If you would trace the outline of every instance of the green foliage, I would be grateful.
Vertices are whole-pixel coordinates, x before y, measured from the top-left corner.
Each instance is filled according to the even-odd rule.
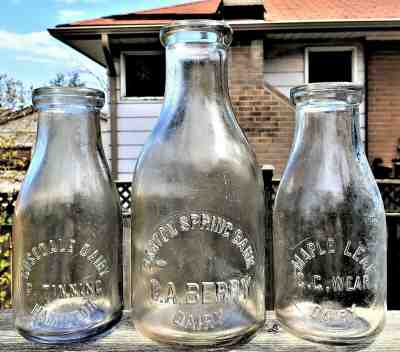
[[[12,183],[16,183],[20,181],[21,175],[21,170],[26,170],[29,162],[29,159],[23,156],[18,153],[18,148],[16,148],[16,140],[14,136],[6,137],[0,136],[0,178],[4,180],[6,179]]]
[[[11,308],[11,234],[12,214],[7,214],[2,204],[0,204],[0,309],[4,309]],[[14,137],[0,137],[0,178],[16,183],[21,173],[16,169],[25,168],[28,161],[26,157],[20,157],[15,147],[16,142]],[[6,199],[2,199],[2,202],[9,202],[12,198],[11,196]],[[12,207],[8,207],[8,209],[12,209]]]
[[[12,304],[11,295],[12,279],[11,268],[11,226],[3,223],[5,217],[2,211],[0,214],[0,309],[7,309],[11,308]]]
[[[0,289],[0,309],[6,309],[11,308],[11,287],[12,283],[11,266],[11,227],[9,226],[0,225]]]
[[[76,87],[80,88],[85,87],[85,83],[81,81],[79,72],[76,71],[68,74],[60,73],[56,73],[56,77],[49,82],[50,86],[61,87]]]

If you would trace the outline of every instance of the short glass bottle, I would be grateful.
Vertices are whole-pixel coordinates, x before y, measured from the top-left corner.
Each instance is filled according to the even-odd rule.
[[[294,88],[291,92],[292,101],[296,106],[296,131],[291,153],[277,193],[274,211],[274,250],[276,313],[281,323],[297,336],[314,341],[333,344],[347,344],[363,342],[371,339],[383,329],[386,309],[386,259],[387,235],[384,209],[380,193],[365,155],[359,129],[359,105],[362,99],[363,90],[361,86],[347,83],[317,83]]]
[[[181,21],[166,27],[161,32],[161,41],[166,46],[167,74],[165,99],[160,118],[137,163],[133,184],[132,221],[133,257],[133,316],[135,325],[144,335],[163,343],[182,346],[194,346],[212,348],[247,341],[264,324],[264,281],[265,214],[262,176],[252,151],[234,116],[228,94],[226,54],[232,39],[232,29],[221,21]]]
[[[80,88],[38,88],[33,93],[34,107],[39,111],[37,139],[33,156],[16,204],[13,232],[13,299],[15,310],[15,327],[25,338],[43,343],[60,343],[81,342],[104,333],[118,322],[122,316],[121,259],[121,236],[122,230],[118,196],[110,176],[101,141],[100,126],[100,110],[104,104],[104,95],[101,91]]]

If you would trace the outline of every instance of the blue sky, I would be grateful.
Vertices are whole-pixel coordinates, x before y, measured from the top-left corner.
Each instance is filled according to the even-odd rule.
[[[67,23],[82,19],[96,18],[107,15],[131,12],[137,10],[190,2],[190,0],[0,0],[0,73],[6,73],[10,76],[24,82],[27,86],[31,85],[38,87],[48,83],[59,72],[68,73],[80,68],[94,73],[98,76],[104,76],[104,71],[100,66],[48,35],[47,28],[52,27],[58,24]],[[90,74],[82,74],[82,78],[89,86],[101,88],[96,78]]]

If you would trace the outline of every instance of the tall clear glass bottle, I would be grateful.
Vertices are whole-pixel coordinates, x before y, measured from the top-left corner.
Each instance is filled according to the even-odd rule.
[[[122,314],[121,263],[121,221],[118,197],[109,173],[102,145],[100,131],[100,110],[104,103],[104,94],[98,90],[70,88],[40,88],[33,92],[34,107],[39,110],[38,131],[34,154],[16,203],[13,233],[13,300],[16,313],[15,326],[24,337],[43,343],[65,343],[83,341],[103,333],[118,322]]]
[[[226,51],[232,39],[232,28],[220,21],[182,21],[166,27],[161,32],[161,41],[166,46],[167,76],[165,99],[159,122],[145,146],[137,165],[133,183],[133,273],[132,280],[134,284],[133,315],[136,327],[145,335],[160,342],[175,345],[216,347],[245,341],[264,324],[264,247],[265,215],[262,178],[253,153],[234,116],[228,94],[227,82]]]
[[[372,338],[383,329],[386,309],[386,259],[387,235],[384,209],[381,197],[364,152],[359,129],[359,107],[363,92],[361,86],[343,83],[319,83],[294,88],[291,92],[292,101],[296,106],[296,131],[291,153],[276,198],[274,213],[274,251],[276,300],[275,305],[277,315],[282,324],[299,337],[320,342],[339,344],[358,343]]]

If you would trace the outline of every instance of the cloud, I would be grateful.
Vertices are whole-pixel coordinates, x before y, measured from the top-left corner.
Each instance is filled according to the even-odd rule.
[[[24,34],[4,30],[0,30],[0,48],[13,50],[21,54],[25,54],[49,59],[68,61],[68,59],[71,55],[66,47],[63,46],[54,39],[46,32],[40,32],[22,33]]]
[[[58,19],[62,22],[68,22],[80,19],[84,17],[85,13],[84,11],[78,10],[69,10],[63,9],[65,10],[60,10],[58,13]]]
[[[17,33],[4,30],[0,30],[0,49],[7,50],[15,53],[15,61],[33,62],[40,64],[47,65],[48,69],[52,69],[56,68],[57,71],[67,72],[78,71],[92,81],[98,77],[104,79],[104,68],[81,54],[63,44],[45,32]],[[44,65],[42,69],[47,69]],[[86,78],[82,77],[83,81]]]

